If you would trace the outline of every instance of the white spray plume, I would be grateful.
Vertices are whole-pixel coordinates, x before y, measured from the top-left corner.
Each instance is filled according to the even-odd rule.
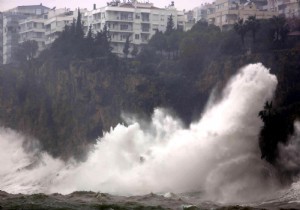
[[[31,170],[18,171],[17,169],[29,164],[30,154],[25,154],[22,150],[20,141],[14,140],[23,138],[10,132],[6,133],[1,132],[1,144],[6,144],[0,148],[3,157],[0,161],[5,161],[8,167],[0,168],[0,176],[5,177],[5,181],[0,183],[0,189],[10,192],[33,192],[29,189],[48,193],[55,192],[68,193],[78,190],[89,190],[128,195],[135,194],[145,194],[151,192],[181,192],[202,191],[208,199],[220,202],[235,202],[256,200],[269,193],[276,188],[276,179],[272,178],[272,172],[269,166],[261,160],[258,145],[258,136],[262,124],[257,115],[266,101],[271,99],[277,84],[277,79],[261,64],[251,64],[240,70],[238,74],[231,79],[224,90],[222,98],[217,104],[213,104],[208,107],[200,120],[192,124],[189,129],[184,129],[179,121],[169,115],[162,109],[156,109],[153,115],[151,125],[146,129],[142,129],[138,121],[128,126],[118,125],[97,142],[93,151],[91,151],[86,162],[76,165],[63,165],[60,161],[54,160],[45,154],[41,157],[43,163]],[[15,150],[20,150],[19,154],[12,153]],[[6,151],[6,147],[12,148]]]

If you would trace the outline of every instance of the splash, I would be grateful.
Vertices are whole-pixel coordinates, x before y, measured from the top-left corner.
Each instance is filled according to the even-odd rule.
[[[256,200],[273,191],[277,186],[271,167],[260,159],[257,138],[262,125],[257,115],[266,100],[272,99],[278,80],[261,64],[251,64],[240,70],[228,83],[222,94],[222,99],[216,103],[210,103],[200,120],[190,125],[189,129],[183,128],[180,121],[170,115],[163,109],[155,109],[150,125],[142,126],[138,121],[132,123],[128,126],[118,125],[98,141],[86,162],[79,164],[64,164],[60,161],[53,159],[46,154],[41,154],[39,164],[32,169],[18,170],[32,163],[33,155],[25,152],[21,145],[22,137],[11,132],[0,132],[1,138],[1,152],[7,167],[0,168],[0,177],[4,178],[0,185],[0,189],[10,192],[41,192],[50,193],[55,192],[68,193],[78,190],[89,190],[128,195],[155,192],[169,192],[180,193],[184,192],[201,191],[208,199],[220,202],[235,202]],[[11,150],[5,150],[7,146]],[[13,153],[16,149],[19,153]]]

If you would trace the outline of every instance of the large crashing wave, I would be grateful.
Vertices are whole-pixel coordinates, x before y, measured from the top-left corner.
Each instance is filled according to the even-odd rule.
[[[263,195],[271,193],[278,186],[270,166],[260,159],[260,153],[258,147],[258,136],[262,124],[257,116],[266,101],[271,99],[277,84],[277,79],[261,64],[251,64],[240,70],[238,74],[229,81],[223,92],[221,100],[209,104],[199,121],[190,125],[189,129],[185,129],[178,120],[170,115],[163,109],[156,109],[153,115],[151,123],[146,126],[138,121],[132,123],[128,126],[118,125],[99,140],[84,163],[72,164],[53,159],[48,154],[38,154],[39,162],[32,167],[25,167],[36,161],[37,154],[33,152],[25,152],[22,146],[22,136],[11,131],[2,129],[0,133],[0,159],[1,163],[0,174],[0,189],[13,193],[25,193],[40,192],[51,193],[55,192],[68,193],[78,190],[89,190],[128,195],[133,194],[144,194],[152,192],[172,192],[179,193],[183,192],[200,191],[209,199],[221,202],[237,202],[264,199]]]

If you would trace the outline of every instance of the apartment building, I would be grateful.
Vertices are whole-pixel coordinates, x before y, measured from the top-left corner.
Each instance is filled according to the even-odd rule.
[[[70,25],[73,21],[73,20],[77,18],[78,12],[70,11],[71,10],[64,8],[60,9],[56,9],[54,8],[48,12],[47,17],[44,22],[45,32],[45,45],[48,46],[53,42],[64,29],[66,25]]]
[[[20,22],[24,21],[26,19],[31,17],[35,17],[41,15],[45,13],[50,9],[42,5],[31,5],[29,6],[20,6],[7,11],[3,13],[3,25],[2,27],[3,33],[2,32],[3,37],[2,41],[3,49],[2,48],[3,55],[3,64],[7,64],[13,62],[15,52],[16,52],[19,43],[20,31]],[[24,37],[28,35],[23,35],[23,39]]]
[[[208,16],[209,14],[213,14],[215,11],[215,4],[205,3],[200,6],[193,9],[193,14],[195,21],[196,22],[200,20],[208,20]]]
[[[65,26],[70,25],[72,24],[73,20],[77,19],[78,13],[78,9],[74,10],[76,11],[71,11],[70,9],[64,8],[58,9],[54,8],[48,12],[47,17],[44,22],[45,30],[45,44],[47,48],[58,36],[65,28]],[[84,28],[87,33],[88,27],[86,17],[84,14],[88,14],[86,9],[80,9],[80,11],[82,15],[82,20],[84,27]]]
[[[164,32],[166,30],[167,22],[171,15],[175,26],[187,30],[191,28],[194,23],[188,20],[191,15],[181,11],[177,11],[173,2],[168,6],[164,8],[157,8],[150,2],[143,3],[133,0],[120,2],[119,0],[115,0],[102,7],[97,9],[95,4],[92,10],[81,9],[82,19],[85,33],[91,25],[95,33],[102,30],[105,24],[110,32],[111,40],[112,52],[122,56],[123,50],[127,37],[129,37],[131,45],[141,46],[147,43],[157,30]],[[0,15],[0,26],[3,19],[3,27],[0,27],[3,31],[3,38],[0,44],[0,49],[3,45],[3,63],[6,64],[13,62],[15,52],[19,44],[29,40],[35,40],[38,44],[38,50],[41,51],[50,46],[53,42],[64,29],[66,25],[70,25],[77,18],[78,10],[72,11],[66,8],[58,9],[54,8],[50,9],[42,5],[33,5],[29,6],[20,6],[7,11]]]
[[[207,15],[208,21],[210,23],[220,27],[223,30],[225,30],[232,27],[234,23],[236,23],[238,19],[246,19],[250,16],[256,16],[257,19],[267,19],[271,18],[275,15],[279,15],[277,11],[268,11],[265,7],[267,4],[267,2],[262,0],[252,1],[248,1],[244,2],[239,0],[217,0],[213,3],[215,8],[214,12]]]
[[[29,17],[23,20],[19,21],[19,41],[18,39],[19,44],[29,40],[33,40],[37,42],[38,44],[38,51],[41,51],[45,49],[45,40],[46,42],[45,35],[45,30],[44,23],[47,16],[46,14],[42,15]]]
[[[94,10],[88,13],[89,17],[87,19],[88,24],[91,24],[94,32],[101,31],[106,24],[110,32],[111,38],[111,45],[113,49],[112,52],[122,56],[125,42],[127,37],[129,37],[131,45],[136,44],[134,45],[140,46],[144,44],[148,43],[149,39],[155,34],[156,30],[165,31],[166,29],[168,18],[172,15],[175,27],[178,25],[178,20],[177,11],[173,3],[164,9],[155,7],[152,3],[142,3],[134,1],[123,3],[119,1],[112,1],[106,6],[98,9],[94,5]]]
[[[278,11],[279,15],[283,15],[288,18],[299,17],[300,17],[300,1],[298,0],[278,0],[275,2],[276,6],[276,10]]]

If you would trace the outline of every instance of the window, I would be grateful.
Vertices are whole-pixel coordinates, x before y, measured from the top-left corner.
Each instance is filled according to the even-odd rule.
[[[159,26],[160,25],[154,24],[153,23],[152,28],[154,31],[158,30]]]
[[[121,15],[121,20],[132,20],[133,18],[132,17],[132,13],[130,13],[122,12]]]
[[[123,30],[128,30],[129,28],[128,24],[121,24],[120,29]]]
[[[135,17],[136,19],[140,19],[140,14],[136,14]]]
[[[152,19],[154,21],[159,21],[159,15],[157,14],[153,14]]]
[[[135,39],[139,40],[137,39],[139,39],[139,34],[135,34]]]
[[[41,15],[42,14],[42,10],[40,9],[36,9],[36,13],[37,15]]]
[[[125,38],[125,41],[128,35],[124,34],[121,35],[121,40],[124,40]]]
[[[36,38],[42,38],[43,37],[43,33],[41,32],[36,32]]]

